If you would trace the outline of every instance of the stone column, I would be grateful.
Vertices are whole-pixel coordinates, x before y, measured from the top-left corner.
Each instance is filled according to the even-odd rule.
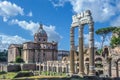
[[[79,28],[79,74],[82,78],[84,74],[84,59],[83,46],[83,26],[80,25]]]
[[[116,63],[116,77],[119,77],[119,72],[118,61],[114,62]]]
[[[39,75],[41,75],[41,63],[39,63]]]
[[[89,26],[89,74],[90,76],[94,76],[95,75],[94,66],[94,30],[93,23],[90,23]]]
[[[75,73],[76,75],[78,71],[77,70],[77,61],[75,64]]]
[[[45,71],[45,64],[43,64],[43,71]]]
[[[57,63],[56,70],[57,73],[59,73],[59,63]]]
[[[49,75],[49,70],[50,72],[49,68],[49,64],[47,62],[47,75]]]
[[[68,63],[66,63],[66,73],[68,73]]]
[[[74,74],[74,28],[71,28],[70,33],[70,75]]]

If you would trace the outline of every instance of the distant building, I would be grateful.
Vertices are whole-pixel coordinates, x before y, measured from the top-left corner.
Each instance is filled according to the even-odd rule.
[[[14,62],[15,61],[17,56],[18,56],[22,57],[22,53],[23,45],[21,44],[11,44],[8,48],[8,62]]]
[[[69,56],[69,51],[63,50],[58,50],[58,60],[62,60],[63,57]]]
[[[48,42],[48,38],[47,34],[43,28],[42,24],[41,24],[37,32],[36,34],[35,32],[34,38],[34,42],[26,42],[22,44],[11,44],[8,49],[8,62],[15,62],[16,57],[19,56],[26,62],[24,63],[35,63],[40,62],[57,60],[57,55],[58,45],[57,43],[53,41],[54,42]]]

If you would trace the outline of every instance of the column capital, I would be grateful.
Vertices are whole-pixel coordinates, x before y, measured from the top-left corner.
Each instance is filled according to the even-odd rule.
[[[70,29],[74,29],[76,27],[72,27],[71,25]]]
[[[92,26],[94,25],[94,22],[92,22],[87,25]]]
[[[80,24],[79,27],[79,29],[83,29],[84,27],[85,26]]]

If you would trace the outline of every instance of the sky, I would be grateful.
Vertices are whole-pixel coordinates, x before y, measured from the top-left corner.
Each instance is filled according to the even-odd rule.
[[[120,24],[120,0],[0,0],[0,50],[7,49],[10,44],[21,44],[28,41],[33,41],[34,39],[34,33],[37,32],[38,27],[39,29],[39,24],[42,23],[43,25],[44,30],[46,31],[49,39],[49,42],[54,41],[58,42],[58,49],[61,50],[69,50],[70,48],[70,29],[72,21],[72,16],[85,10],[89,10],[92,12],[92,16],[94,21],[94,29],[95,31],[98,29],[106,27],[115,26],[119,26]],[[84,44],[88,44],[88,34],[89,30],[88,29],[88,25],[86,25],[84,29]],[[95,40],[95,45],[96,47],[100,47],[101,41],[101,37],[95,34],[94,36]],[[75,29],[75,45],[78,45],[78,29]],[[109,35],[108,38],[106,40],[105,45],[108,45],[109,43]]]

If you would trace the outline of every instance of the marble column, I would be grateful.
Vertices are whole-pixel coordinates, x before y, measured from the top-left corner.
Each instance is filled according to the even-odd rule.
[[[43,71],[45,71],[45,64],[43,64]]]
[[[39,75],[41,75],[41,63],[39,63]]]
[[[47,74],[48,76],[50,71],[49,68],[49,64],[47,62]]]
[[[70,75],[74,74],[74,28],[71,28],[70,33]]]
[[[80,25],[79,28],[79,74],[82,78],[84,74],[84,59],[83,46],[83,26]]]
[[[89,26],[89,76],[94,76],[95,75],[94,64],[94,30],[93,23],[90,23]]]
[[[75,74],[77,74],[77,61],[75,64]]]
[[[58,65],[56,67],[56,72],[59,73],[59,63],[57,63]]]
[[[66,73],[68,73],[68,63],[66,63]]]

